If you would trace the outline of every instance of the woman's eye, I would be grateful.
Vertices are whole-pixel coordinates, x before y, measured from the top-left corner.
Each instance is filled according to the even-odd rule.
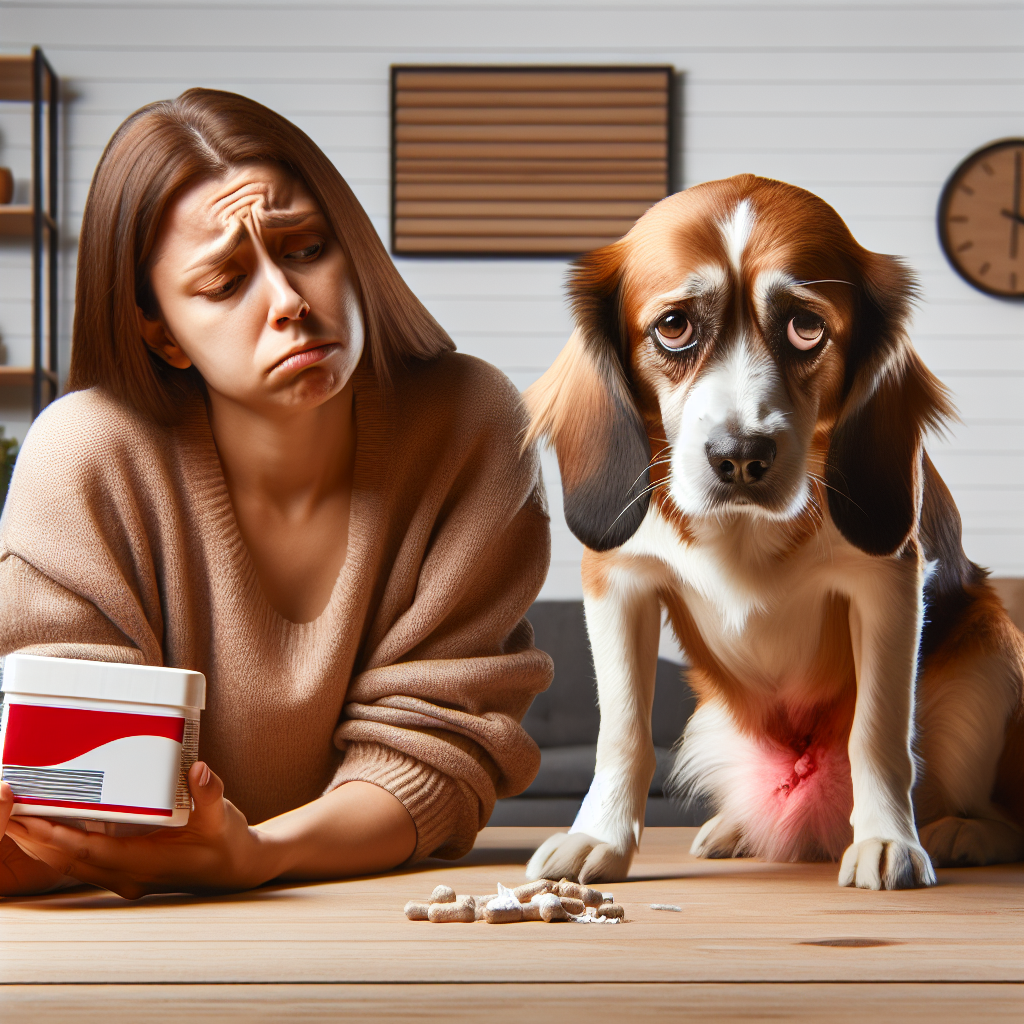
[[[205,297],[212,300],[215,300],[223,298],[230,294],[243,279],[245,275],[238,275],[224,284],[213,289],[207,290],[201,293]]]
[[[287,254],[286,258],[292,260],[301,260],[310,259],[319,254],[323,247],[322,243],[318,242],[304,248]]]
[[[787,338],[792,345],[802,351],[807,351],[817,346],[825,335],[825,322],[815,314],[802,313],[795,316],[789,321],[787,328]]]
[[[655,331],[658,339],[662,346],[670,350],[677,351],[686,347],[690,344],[693,333],[693,324],[685,314],[678,312],[667,313],[655,324]]]

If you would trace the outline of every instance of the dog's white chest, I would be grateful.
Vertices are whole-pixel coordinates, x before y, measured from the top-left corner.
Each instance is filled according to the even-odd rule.
[[[731,593],[724,589],[708,596],[683,583],[680,594],[704,643],[717,661],[737,679],[759,689],[767,687],[777,692],[801,686],[811,671],[818,648],[823,616],[822,604],[810,594],[765,592],[757,603],[750,602],[740,605],[730,600]]]
[[[708,651],[733,677],[756,688],[780,692],[801,688],[809,679],[819,652],[824,621],[831,601],[827,574],[813,546],[765,569],[710,546],[683,543],[670,525],[659,515],[650,515],[628,546],[649,558],[656,557],[668,571],[664,583],[674,589]]]

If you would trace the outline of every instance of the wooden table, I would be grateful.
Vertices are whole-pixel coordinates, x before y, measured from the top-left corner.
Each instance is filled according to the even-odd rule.
[[[494,892],[496,882],[519,885],[528,855],[550,829],[488,828],[470,855],[456,864],[431,861],[405,874],[305,886],[273,886],[225,898],[153,897],[132,904],[96,889],[0,902],[0,1020],[112,1022],[482,1020],[497,1024],[538,1020],[736,1021],[740,1020],[831,1021],[1020,1021],[1024,1016],[1024,928],[1022,924],[1023,865],[940,871],[937,888],[893,893],[839,889],[836,865],[768,864],[747,860],[696,861],[687,854],[694,829],[647,829],[629,881],[606,887],[626,909],[627,921],[618,925],[436,925],[405,920],[402,905],[444,881],[461,893]],[[654,902],[680,905],[682,913],[650,910]]]

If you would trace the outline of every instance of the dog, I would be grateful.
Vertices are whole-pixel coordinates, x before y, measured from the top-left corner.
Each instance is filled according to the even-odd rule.
[[[893,889],[935,884],[934,866],[1012,862],[1024,856],[1024,642],[981,570],[962,551],[960,516],[924,449],[922,436],[954,415],[946,391],[914,352],[905,327],[917,290],[901,260],[862,249],[838,214],[819,197],[786,183],[745,175],[691,187],[654,205],[622,239],[576,260],[569,285],[576,330],[550,370],[524,394],[531,421],[527,441],[549,440],[558,454],[567,524],[585,546],[581,578],[601,714],[595,777],[570,832],[553,835],[532,855],[526,875],[600,882],[624,879],[641,838],[648,789],[655,769],[651,714],[662,609],[686,655],[697,705],[679,745],[671,784],[678,794],[701,794],[717,813],[701,827],[690,852],[700,857],[754,856],[776,861],[840,860],[839,885]]]

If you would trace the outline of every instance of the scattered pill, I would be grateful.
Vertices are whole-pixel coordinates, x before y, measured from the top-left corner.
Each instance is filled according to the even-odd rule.
[[[581,899],[563,896],[559,896],[563,908],[570,914],[574,916],[582,916],[585,912],[586,906]]]
[[[548,923],[568,920],[568,916],[557,894],[545,894],[536,898],[534,902],[538,906],[541,920]]]
[[[650,908],[654,910],[664,911],[681,912],[682,908],[676,905],[664,904],[651,904]]]
[[[475,904],[469,900],[461,900],[454,902],[434,903],[430,905],[428,912],[428,920],[435,923],[473,923],[476,918],[476,911]]]
[[[526,921],[541,921],[541,909],[540,904],[533,902],[523,904],[521,920]]]
[[[559,896],[577,899],[582,899],[585,888],[577,883],[571,881],[564,877],[557,885],[554,890]]]
[[[624,918],[624,909],[614,902],[613,896],[563,878],[559,883],[541,879],[512,890],[498,883],[497,894],[483,896],[457,895],[450,886],[438,885],[431,894],[429,903],[419,900],[410,900],[403,909],[409,920],[426,920],[436,923],[469,923],[480,920],[496,924],[530,921],[617,924]],[[681,910],[669,905],[654,904],[655,909]]]
[[[513,923],[523,920],[523,910],[521,905],[514,908],[510,907],[493,907],[488,905],[485,910],[484,918],[488,923],[495,924]]]
[[[431,894],[429,902],[432,904],[441,903],[441,904],[452,903],[456,902],[456,895],[454,891],[451,887],[444,885],[437,885]]]
[[[496,893],[484,896],[478,896],[475,898],[476,906],[476,920],[484,920],[486,907],[489,902],[496,898]]]
[[[428,920],[429,904],[417,901],[410,901],[405,905],[404,912],[408,920]]]
[[[528,903],[535,895],[552,892],[558,883],[545,879],[540,879],[533,882],[527,883],[512,890],[519,902]]]

